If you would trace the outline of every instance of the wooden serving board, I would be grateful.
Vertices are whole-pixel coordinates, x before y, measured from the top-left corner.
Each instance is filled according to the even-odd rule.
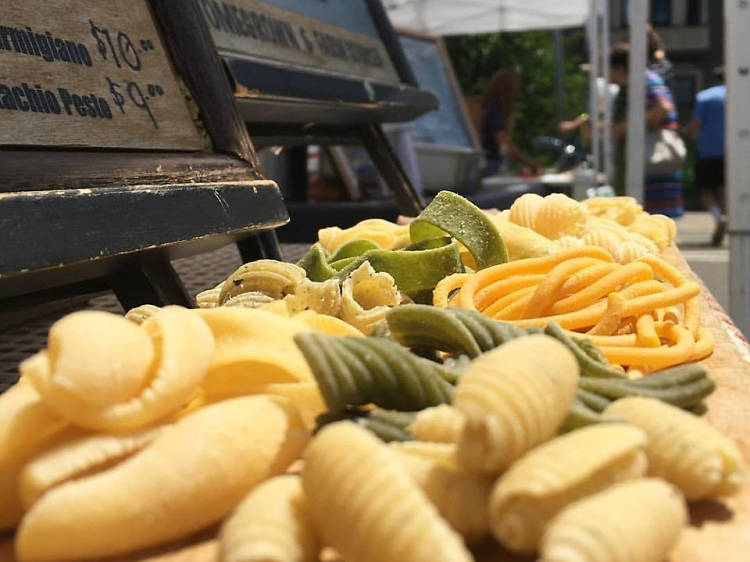
[[[704,361],[717,385],[716,391],[708,398],[709,410],[705,417],[724,434],[735,440],[750,467],[750,346],[704,285],[693,273],[677,249],[666,250],[664,257],[702,285],[702,324],[712,332],[716,339],[716,347],[712,356]],[[669,558],[669,562],[747,562],[750,558],[750,478],[738,494],[725,502],[707,501],[690,504],[690,524],[684,531]],[[179,544],[123,558],[114,559],[108,562],[218,562],[218,546],[214,530],[205,532]],[[474,548],[476,562],[520,562],[532,561],[536,558],[510,555],[492,541],[488,540]],[[12,542],[8,539],[0,543],[0,562],[16,562],[12,552]]]

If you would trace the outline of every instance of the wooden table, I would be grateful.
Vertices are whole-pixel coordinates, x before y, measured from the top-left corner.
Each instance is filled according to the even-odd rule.
[[[702,322],[716,337],[716,347],[713,355],[704,362],[716,382],[717,389],[708,399],[709,410],[705,417],[717,428],[737,442],[748,466],[750,466],[750,346],[704,285],[702,295]],[[738,494],[725,502],[706,501],[690,504],[691,523],[683,532],[668,562],[747,562],[750,558],[750,478]],[[218,562],[218,548],[214,530],[204,532],[188,541],[133,556],[114,559],[109,562]],[[476,562],[510,562],[533,561],[535,557],[520,557],[504,552],[491,541],[476,547]],[[669,249],[664,256],[686,273],[695,277],[685,261],[676,249]],[[15,562],[10,540],[0,541],[0,562]]]

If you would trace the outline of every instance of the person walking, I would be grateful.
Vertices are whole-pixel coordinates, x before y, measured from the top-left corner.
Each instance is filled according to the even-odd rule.
[[[711,241],[712,245],[717,246],[721,245],[727,226],[725,192],[725,119],[726,87],[724,83],[724,67],[718,67],[714,70],[715,86],[701,91],[697,94],[692,117],[685,130],[686,136],[697,140],[697,159],[695,165],[695,182],[701,196],[703,207],[714,216],[715,226]]]
[[[647,69],[644,76],[646,93],[646,125],[647,129],[646,146],[645,195],[644,208],[647,212],[662,214],[675,218],[683,215],[684,211],[681,168],[685,158],[685,147],[677,131],[679,126],[677,113],[671,92],[660,76]],[[621,43],[612,48],[610,55],[611,80],[620,86],[620,92],[626,92],[628,83],[631,78],[629,71],[629,44]],[[627,130],[627,115],[621,106],[616,108],[613,126],[613,135],[623,149]],[[621,177],[621,190],[624,185],[624,159],[618,167]]]

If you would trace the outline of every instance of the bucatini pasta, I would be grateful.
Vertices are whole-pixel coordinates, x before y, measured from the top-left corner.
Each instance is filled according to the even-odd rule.
[[[562,423],[573,400],[579,377],[579,368],[575,356],[561,343],[545,335],[534,335],[514,340],[479,357],[464,372],[456,388],[454,404],[465,416],[465,424],[458,442],[458,459],[460,464],[469,470],[492,473],[499,473],[529,449],[551,437]]]
[[[320,547],[309,513],[306,499],[303,492],[300,476],[294,475],[283,475],[269,479],[255,488],[237,507],[233,513],[222,526],[220,534],[220,562],[318,562]]]
[[[306,453],[306,460],[302,475],[304,491],[308,499],[312,517],[325,543],[335,548],[346,559],[361,562],[381,562],[385,560],[407,560],[415,562],[457,562],[473,560],[460,537],[441,517],[435,508],[403,469],[393,452],[365,430],[349,422],[340,422],[326,427],[313,439]]]
[[[576,502],[561,511],[547,526],[542,540],[541,555],[542,562],[608,562],[613,561],[662,562],[667,556],[687,520],[687,510],[684,499],[678,489],[663,481],[656,479],[639,479],[618,484],[604,491]]]
[[[647,463],[644,451],[646,436],[642,431],[628,424],[602,424],[577,430],[552,440],[532,450],[516,462],[498,481],[494,488],[490,502],[490,523],[493,534],[507,548],[518,553],[532,553],[537,550],[545,525],[558,512],[568,504],[604,489],[615,483],[644,476]]]
[[[680,488],[689,500],[721,497],[737,493],[744,480],[746,468],[741,454],[732,440],[723,435],[707,422],[701,418],[655,399],[638,397],[619,399],[605,409],[605,415],[623,418],[644,430],[650,439],[646,450],[649,460],[649,474],[668,480]]]

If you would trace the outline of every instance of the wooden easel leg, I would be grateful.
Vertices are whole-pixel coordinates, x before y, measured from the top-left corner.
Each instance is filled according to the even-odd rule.
[[[392,149],[380,125],[376,124],[367,124],[360,129],[360,134],[364,145],[378,170],[396,199],[400,213],[410,216],[416,216],[426,206],[420,195],[414,188],[409,178]]]
[[[144,304],[153,304],[159,306],[171,304],[192,308],[194,304],[193,298],[189,295],[176,272],[167,257],[145,260],[125,265],[110,278],[112,288],[125,311]]]
[[[277,236],[275,230],[268,230],[237,241],[237,246],[239,250],[243,263],[254,261],[260,259],[270,259],[282,261],[282,256]]]

